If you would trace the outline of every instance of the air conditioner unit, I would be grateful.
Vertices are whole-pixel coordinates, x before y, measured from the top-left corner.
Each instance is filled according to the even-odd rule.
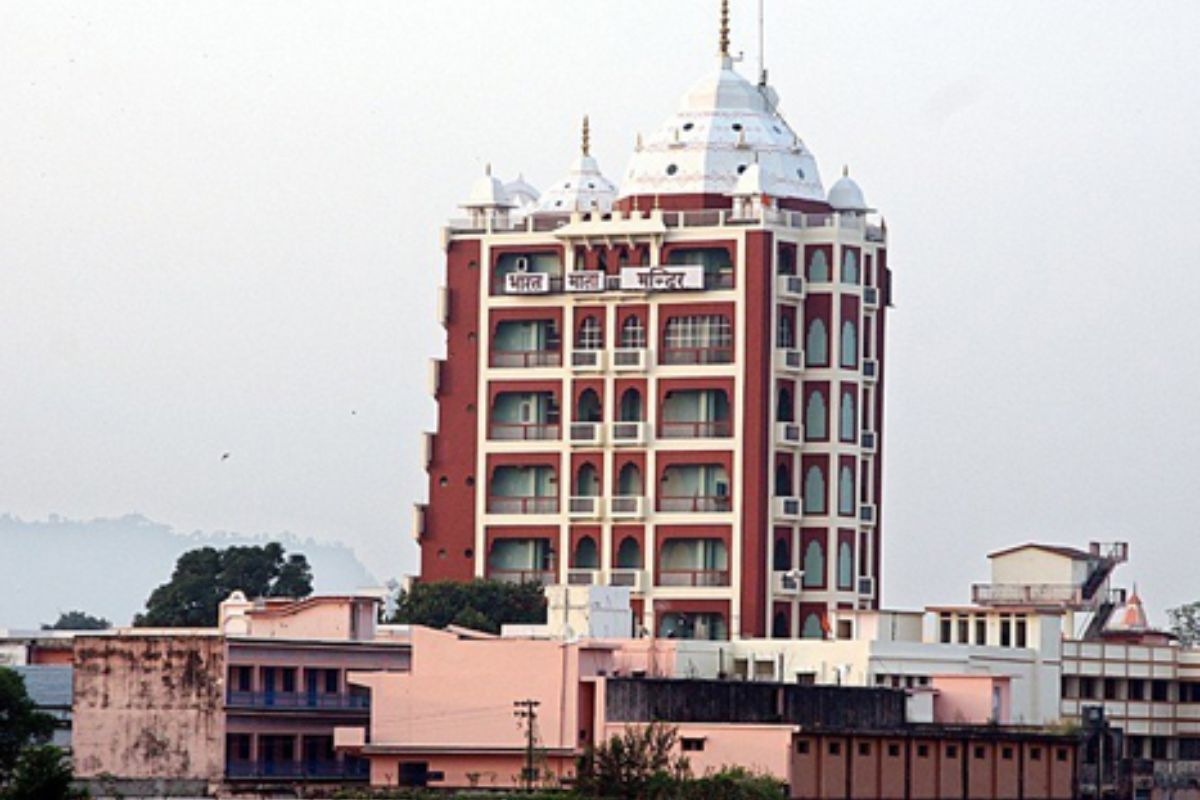
[[[875,581],[874,577],[858,577],[858,595],[874,596],[875,592]]]

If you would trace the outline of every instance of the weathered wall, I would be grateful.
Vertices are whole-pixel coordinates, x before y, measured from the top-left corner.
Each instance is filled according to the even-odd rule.
[[[221,637],[189,633],[185,635],[132,635],[77,637],[74,650],[74,760],[76,773],[82,779],[108,773],[120,778],[219,779],[223,773],[223,704],[224,646]]]

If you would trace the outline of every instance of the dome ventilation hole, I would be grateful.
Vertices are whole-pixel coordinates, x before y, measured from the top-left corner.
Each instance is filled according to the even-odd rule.
[[[678,171],[678,167],[674,164],[669,164],[666,169],[666,174],[669,176],[674,176]]]
[[[798,178],[803,181],[807,178],[803,170],[798,168],[796,171]]]
[[[684,131],[690,131],[694,129],[694,123],[688,122],[682,126]]]
[[[739,122],[734,122],[731,127],[736,132],[741,132],[743,129],[743,125]]]
[[[746,164],[742,164],[737,167],[737,175],[741,175],[745,172],[748,167]]]

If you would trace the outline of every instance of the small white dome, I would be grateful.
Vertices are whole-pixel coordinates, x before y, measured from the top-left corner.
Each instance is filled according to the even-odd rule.
[[[536,206],[540,195],[539,191],[525,180],[521,174],[515,180],[504,184],[504,191],[510,201],[520,210],[529,210]]]
[[[601,173],[596,159],[588,155],[581,155],[573,163],[566,177],[552,185],[541,197],[538,204],[538,211],[549,213],[589,212],[595,210],[606,214],[611,212],[617,193],[617,187]]]
[[[865,212],[870,210],[866,203],[863,192],[857,183],[849,177],[848,170],[844,168],[843,175],[830,189],[828,195],[828,202],[835,209],[839,211]]]
[[[482,208],[495,207],[512,208],[513,204],[508,195],[502,182],[491,174],[491,168],[489,164],[484,175],[473,184],[468,200],[463,204],[463,208]]]

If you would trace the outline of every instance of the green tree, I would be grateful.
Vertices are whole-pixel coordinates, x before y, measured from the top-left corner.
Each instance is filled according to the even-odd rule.
[[[545,599],[540,585],[533,583],[512,584],[494,581],[477,580],[470,582],[417,582],[409,592],[402,592],[398,598],[396,612],[390,621],[396,623],[417,624],[440,628],[453,624],[498,634],[503,624],[540,624],[546,621]]]
[[[301,554],[286,556],[283,546],[275,542],[262,546],[235,546],[221,550],[211,547],[198,548],[184,553],[178,559],[170,580],[156,588],[147,600],[146,611],[135,618],[134,625],[144,627],[202,627],[216,625],[219,605],[233,591],[242,591],[249,597],[306,597],[312,593],[312,573],[305,556]]]
[[[15,765],[22,750],[28,745],[47,742],[54,731],[55,722],[52,716],[36,709],[35,705],[28,695],[22,676],[13,669],[0,667],[0,786],[4,783]]]
[[[658,722],[643,726],[628,726],[622,733],[591,749],[580,759],[577,771],[577,785],[581,793],[587,796],[620,800],[667,800],[681,796],[682,785],[690,777],[690,768],[686,759],[676,754],[677,729]]]
[[[1171,632],[1179,638],[1181,645],[1190,646],[1200,645],[1200,601],[1173,608],[1168,610],[1168,615],[1171,625]]]
[[[1,800],[68,800],[87,796],[72,789],[73,772],[65,751],[52,745],[27,746],[21,753],[7,787],[0,795]]]
[[[93,616],[81,611],[74,610],[60,613],[58,620],[53,625],[43,625],[42,630],[67,630],[71,631],[94,630],[103,630],[111,627],[111,622],[107,619]]]

